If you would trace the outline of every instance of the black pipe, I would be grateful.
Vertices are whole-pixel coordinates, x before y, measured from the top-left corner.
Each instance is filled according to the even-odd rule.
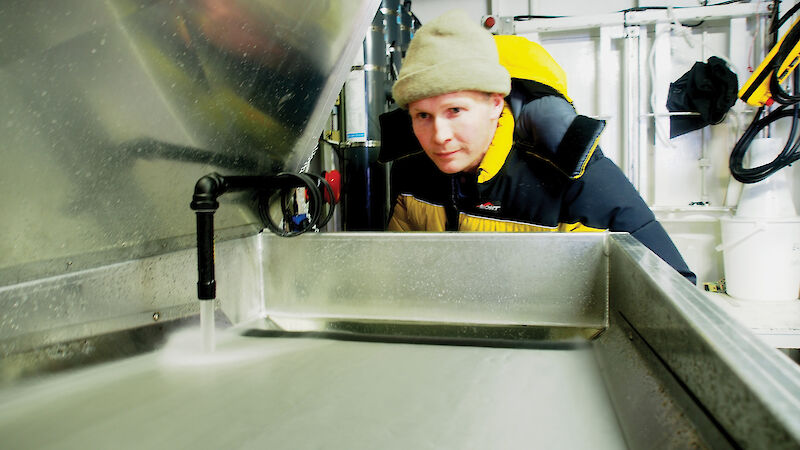
[[[265,191],[273,189],[287,189],[304,186],[311,191],[310,196],[315,207],[321,209],[322,195],[318,190],[314,179],[303,174],[293,174],[283,173],[275,175],[259,176],[223,176],[217,173],[210,173],[197,180],[190,208],[196,212],[197,226],[198,274],[197,290],[199,300],[212,300],[216,297],[214,235],[214,214],[219,207],[217,198],[224,193],[244,190]],[[314,212],[310,226],[316,225],[320,218],[320,209]],[[274,231],[274,224],[269,228]]]
[[[346,231],[382,231],[385,227],[387,220],[386,183],[386,167],[378,162],[379,147],[371,147],[355,144],[346,150],[343,167],[343,174],[346,180],[344,187],[343,205],[344,227]]]
[[[217,197],[225,192],[224,185],[224,179],[218,173],[212,173],[201,178],[197,181],[190,208],[196,211],[197,227],[198,273],[197,291],[199,300],[213,300],[216,296],[216,288],[214,264],[214,214],[218,207]]]
[[[198,279],[197,286],[198,298],[201,300],[213,300],[216,296],[216,289],[214,261],[214,211],[197,211],[197,237],[198,259]]]

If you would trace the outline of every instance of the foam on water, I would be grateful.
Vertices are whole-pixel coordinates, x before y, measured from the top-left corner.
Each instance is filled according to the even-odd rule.
[[[199,327],[193,327],[179,330],[170,335],[166,344],[157,354],[159,365],[163,367],[179,367],[220,366],[253,362],[281,354],[302,349],[312,345],[319,345],[321,341],[299,340],[275,340],[253,337],[246,337],[239,335],[235,329],[215,329],[215,348],[213,352],[207,351],[205,339],[206,330]]]

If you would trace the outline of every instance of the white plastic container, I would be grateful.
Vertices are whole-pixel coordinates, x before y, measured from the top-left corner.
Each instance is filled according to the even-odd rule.
[[[717,249],[722,251],[727,293],[731,296],[739,299],[777,301],[797,299],[800,292],[800,218],[763,218],[721,217],[720,221],[721,225],[722,244]]]
[[[720,217],[722,243],[716,249],[723,251],[723,262],[727,292],[730,296],[744,300],[762,300],[773,301],[797,299],[800,291],[800,219],[797,215],[792,198],[791,184],[786,170],[782,169],[760,182],[744,185],[734,217]],[[785,140],[773,138],[760,138],[753,141],[748,151],[751,167],[757,167],[771,162],[782,149]]]
[[[784,168],[771,175],[764,180],[757,183],[745,184],[738,202],[736,217],[781,218],[789,218],[797,216],[792,196],[792,189],[787,170]],[[760,138],[754,140],[748,149],[747,154],[750,160],[749,167],[758,167],[772,162],[782,149],[785,141],[777,138]]]

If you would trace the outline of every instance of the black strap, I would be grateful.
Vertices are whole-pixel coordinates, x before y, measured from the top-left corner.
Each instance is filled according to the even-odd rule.
[[[450,202],[445,205],[445,212],[446,216],[445,229],[447,231],[459,231],[459,213],[456,201],[456,191],[457,187],[456,185],[457,181],[454,176],[450,176],[451,186]]]

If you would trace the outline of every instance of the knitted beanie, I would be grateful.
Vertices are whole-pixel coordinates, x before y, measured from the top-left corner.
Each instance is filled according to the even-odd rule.
[[[422,26],[410,42],[399,76],[392,89],[392,93],[396,103],[402,108],[406,109],[408,104],[421,99],[463,90],[472,90],[507,95],[510,91],[510,77],[508,72],[499,62],[497,47],[490,33],[474,22],[461,10],[452,10]]]

